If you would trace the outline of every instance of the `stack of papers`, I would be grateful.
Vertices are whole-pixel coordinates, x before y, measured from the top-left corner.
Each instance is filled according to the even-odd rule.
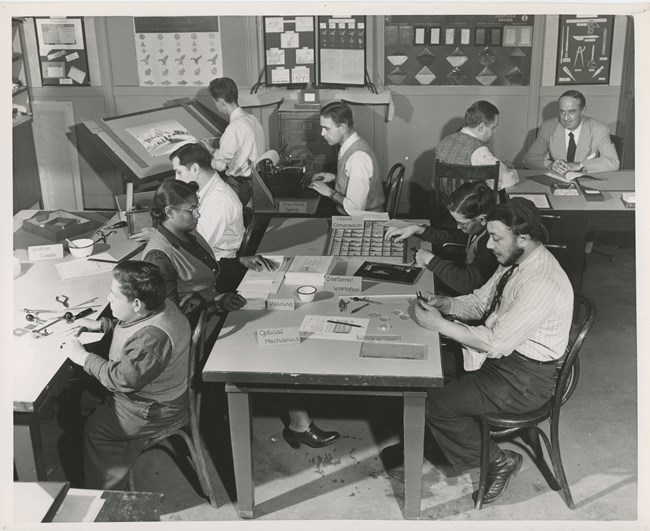
[[[263,255],[264,257],[277,263],[279,268],[277,271],[260,271],[248,270],[238,287],[238,293],[248,301],[243,309],[261,309],[265,308],[269,294],[278,292],[284,278],[285,272],[282,268],[284,261],[284,256],[269,256]]]
[[[369,319],[363,318],[332,316],[308,315],[304,317],[299,329],[301,337],[309,337],[321,339],[347,340],[350,341],[360,341],[365,337],[369,323]]]
[[[323,286],[325,276],[330,270],[334,257],[332,256],[295,256],[285,275],[285,280],[287,284],[295,284],[302,285],[304,284],[316,286]]]
[[[55,264],[61,279],[65,281],[73,279],[97,275],[112,271],[117,263],[110,263],[90,261],[86,257],[74,260],[66,261]],[[88,258],[106,260],[116,262],[115,258],[107,253],[99,253]]]

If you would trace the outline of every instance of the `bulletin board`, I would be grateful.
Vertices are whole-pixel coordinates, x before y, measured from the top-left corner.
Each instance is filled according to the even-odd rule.
[[[219,18],[215,16],[181,16],[177,17],[134,17],[133,23],[136,46],[138,77],[140,86],[207,86],[213,78],[223,77],[223,59]]]
[[[82,86],[90,86],[90,81],[83,18],[79,17],[34,17],[37,38],[39,62],[43,86],[61,85]]]
[[[556,85],[608,84],[610,77],[611,55],[614,15],[581,16],[577,15],[561,15],[559,21],[557,66],[556,71]]]
[[[534,15],[496,15],[492,16],[454,15],[421,15],[417,16],[385,16],[385,84],[390,85],[442,85],[529,86],[533,36]]]
[[[263,16],[264,30],[266,85],[304,85],[315,82],[315,39],[314,16]]]
[[[366,16],[318,16],[319,58],[319,84],[365,85],[366,60]]]

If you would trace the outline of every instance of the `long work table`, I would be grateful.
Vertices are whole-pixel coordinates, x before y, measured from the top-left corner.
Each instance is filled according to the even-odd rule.
[[[203,369],[203,380],[207,382],[225,382],[228,398],[233,455],[239,514],[246,519],[254,517],[254,476],[251,442],[252,438],[251,393],[298,393],[395,396],[403,397],[405,458],[405,518],[418,518],[420,513],[426,389],[443,384],[438,334],[417,325],[412,318],[416,290],[433,290],[431,273],[425,270],[414,285],[363,280],[361,296],[377,300],[382,304],[370,304],[351,315],[351,310],[362,303],[354,303],[342,313],[339,309],[339,295],[320,287],[313,302],[301,303],[294,293],[297,286],[283,283],[278,292],[281,298],[295,298],[295,309],[290,311],[244,310],[230,313]],[[367,341],[344,341],[304,336],[298,344],[258,346],[257,329],[299,327],[306,315],[326,316],[332,320],[348,317],[369,319],[366,336],[385,337],[380,345],[391,352],[387,357],[366,357]],[[288,257],[300,255],[323,255],[330,220],[321,218],[273,218],[270,223],[257,252]],[[331,274],[351,276],[362,263],[351,258],[335,257]],[[409,348],[408,344],[426,345],[426,359],[399,359],[399,354]]]
[[[14,216],[14,257],[19,263],[20,271],[13,281],[13,334],[11,363],[13,374],[14,465],[19,481],[43,481],[47,479],[39,418],[39,412],[58,391],[67,384],[72,371],[72,364],[59,348],[63,336],[75,324],[69,325],[64,321],[52,325],[50,335],[36,339],[31,332],[67,310],[57,299],[66,300],[70,307],[95,299],[87,304],[96,306],[90,317],[97,317],[106,305],[112,279],[112,265],[104,263],[100,274],[63,280],[56,265],[86,260],[74,257],[65,250],[63,258],[32,261],[28,260],[28,246],[52,245],[51,241],[23,229],[23,220],[32,217],[37,211],[21,211]],[[141,244],[128,240],[127,228],[119,228],[107,238],[106,242],[95,245],[93,255],[105,252],[117,261],[138,249]],[[83,212],[84,216],[92,218],[107,226],[119,221],[115,212]],[[40,310],[56,310],[55,313],[35,313],[44,323],[27,322],[25,309]],[[85,237],[80,235],[73,238]]]
[[[588,201],[581,189],[578,196],[565,196],[553,195],[549,183],[558,181],[538,170],[519,170],[520,182],[516,185],[506,189],[507,196],[520,195],[529,196],[534,200],[544,201],[541,195],[545,196],[550,208],[541,209],[544,224],[549,230],[549,241],[547,246],[555,255],[571,280],[574,289],[581,290],[585,261],[585,245],[588,233],[595,231],[635,231],[635,210],[625,206],[621,198],[623,194],[635,193],[635,170],[594,173],[599,179],[581,179],[582,186],[600,190],[603,196],[603,201]]]

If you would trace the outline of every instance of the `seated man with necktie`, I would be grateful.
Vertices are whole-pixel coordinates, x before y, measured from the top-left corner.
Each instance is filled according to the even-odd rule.
[[[473,416],[488,413],[524,413],[538,408],[550,398],[554,390],[557,362],[563,355],[568,342],[573,310],[573,291],[569,279],[555,258],[543,245],[547,236],[539,210],[530,200],[514,197],[509,203],[496,205],[487,216],[488,244],[500,265],[488,282],[470,294],[457,297],[440,297],[430,293],[415,306],[415,320],[423,326],[461,343],[467,374],[447,385],[429,390],[427,402],[426,422],[446,458],[457,471],[479,466],[481,439],[479,425]],[[491,503],[501,495],[511,478],[521,466],[522,456],[516,452],[500,449],[496,443],[490,441],[489,460],[489,481],[484,503]]]
[[[610,130],[608,126],[584,115],[586,100],[583,94],[576,90],[569,90],[562,94],[558,101],[559,117],[544,121],[535,140],[526,153],[523,162],[525,167],[531,169],[547,169],[564,176],[568,171],[592,173],[617,170],[619,166],[619,159],[615,148],[610,138]]]

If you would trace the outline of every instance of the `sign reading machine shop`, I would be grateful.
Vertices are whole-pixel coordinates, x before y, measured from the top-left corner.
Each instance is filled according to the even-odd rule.
[[[134,17],[137,64],[140,86],[207,86],[212,79],[223,76],[223,66],[221,36],[219,29],[219,18],[202,16],[179,17]]]
[[[444,85],[525,86],[529,85],[533,35],[534,15],[404,15],[406,16],[385,16],[385,76],[387,85]]]
[[[557,66],[556,71],[556,85],[609,84],[611,60],[612,39],[614,20],[614,15],[592,15],[588,16],[570,15],[561,15],[559,21]]]

